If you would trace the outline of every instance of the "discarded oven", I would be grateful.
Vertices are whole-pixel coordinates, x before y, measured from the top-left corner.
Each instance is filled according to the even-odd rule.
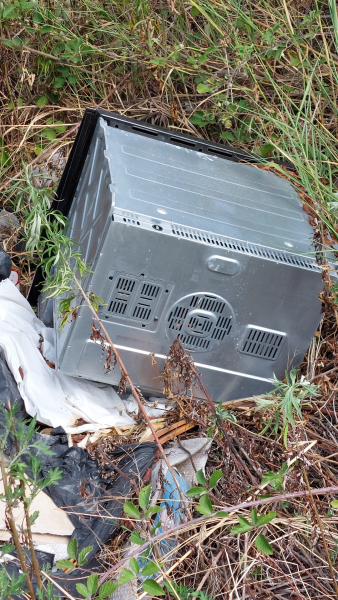
[[[186,348],[191,352],[206,387],[214,401],[229,400],[266,392],[271,389],[270,377],[283,377],[285,369],[301,362],[319,323],[321,308],[318,295],[322,287],[321,269],[317,265],[311,243],[313,232],[298,196],[288,181],[260,168],[243,163],[249,156],[228,147],[168,131],[103,111],[87,110],[60,185],[58,206],[69,218],[72,227],[68,234],[80,243],[85,261],[91,265],[92,275],[84,281],[85,289],[98,295],[105,301],[99,313],[133,380],[145,392],[158,393],[162,391],[161,372],[170,345],[178,335]],[[120,378],[119,369],[106,374],[100,345],[90,340],[92,317],[87,307],[81,307],[76,318],[57,333],[57,368],[70,375],[117,385]]]

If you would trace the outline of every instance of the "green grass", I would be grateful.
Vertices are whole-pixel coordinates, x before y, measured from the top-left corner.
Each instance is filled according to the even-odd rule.
[[[335,143],[337,114],[335,98],[337,93],[337,19],[333,1],[312,5],[310,12],[287,10],[281,1],[240,4],[239,0],[227,2],[204,0],[186,2],[171,0],[167,3],[142,1],[126,2],[30,2],[15,0],[7,6],[3,4],[1,26],[1,46],[4,62],[4,71],[1,114],[2,118],[3,162],[13,153],[12,164],[29,154],[31,158],[66,131],[66,127],[79,120],[85,106],[94,106],[104,99],[119,81],[127,74],[126,82],[105,102],[105,107],[165,125],[203,135],[217,141],[228,141],[264,155],[284,156],[306,171],[309,178],[327,177],[328,181],[324,194],[330,193],[337,166]],[[17,129],[8,131],[15,124]]]
[[[310,11],[296,10],[283,1],[253,3],[234,0],[228,2],[204,0],[157,2],[135,0],[131,2],[30,2],[15,0],[7,4],[3,2],[0,39],[4,66],[1,105],[3,150],[2,163],[12,155],[10,167],[22,159],[33,158],[52,141],[64,134],[67,127],[79,120],[85,107],[98,105],[126,74],[126,81],[103,106],[140,118],[253,150],[261,154],[287,157],[303,172],[302,181],[315,190],[314,200],[320,201],[326,208],[332,194],[337,168],[335,141],[337,130],[337,17],[333,0],[322,3],[311,3]],[[320,178],[328,180],[323,189]]]
[[[281,0],[243,3],[239,0],[170,0],[154,2],[143,0],[108,2],[101,0],[77,2],[11,0],[0,4],[0,52],[3,66],[2,89],[0,99],[0,160],[5,206],[13,202],[12,178],[22,170],[22,163],[39,165],[40,172],[58,172],[54,157],[67,156],[85,107],[100,105],[107,109],[255,152],[263,157],[288,160],[297,168],[292,176],[305,202],[311,205],[319,220],[317,242],[325,246],[337,229],[337,173],[338,165],[337,134],[338,120],[336,99],[338,90],[338,20],[335,2],[292,3]]]

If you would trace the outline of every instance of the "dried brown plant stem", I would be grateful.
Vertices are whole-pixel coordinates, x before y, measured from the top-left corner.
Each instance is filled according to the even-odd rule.
[[[22,499],[24,506],[24,510],[27,530],[28,534],[29,546],[31,554],[32,562],[35,574],[37,581],[38,587],[42,590],[43,586],[40,571],[40,567],[36,555],[34,547],[33,538],[30,522],[30,517],[27,506],[27,499],[24,493]]]
[[[293,552],[292,556],[303,570],[308,572],[307,573],[307,574],[312,580],[321,590],[323,592],[327,595],[327,591],[321,584],[312,574],[309,568],[308,570],[297,557],[294,552]]]
[[[13,512],[10,502],[8,480],[7,474],[5,466],[5,462],[3,450],[1,450],[0,460],[1,464],[1,470],[5,495],[6,499],[7,509],[9,517],[9,523],[15,546],[17,551],[21,566],[23,572],[26,573],[26,581],[29,593],[30,593],[32,600],[36,599],[32,583],[30,576],[28,572],[28,567],[26,563],[20,542],[14,519]]]
[[[203,586],[206,581],[217,565],[217,562],[221,556],[224,551],[224,550],[222,547],[221,549],[216,556],[213,561],[213,564],[207,570],[198,586],[197,591],[199,591],[203,589]]]
[[[193,362],[191,362],[191,367],[198,382],[216,419],[219,426],[222,430],[225,438],[239,466],[243,468],[246,473],[253,483],[254,485],[258,485],[256,478],[252,474],[245,463],[243,462],[235,448],[224,426],[223,420],[217,412],[214,404],[203,383],[202,379],[200,375],[197,371],[195,366]]]
[[[327,560],[329,568],[333,583],[337,598],[338,600],[338,585],[335,572],[334,571],[329,551],[322,522],[315,503],[313,496],[313,492],[311,489],[306,471],[304,467],[302,467],[302,473],[308,490],[310,502],[318,524],[319,528],[320,528],[322,540]]]
[[[80,291],[87,305],[91,311],[95,319],[99,324],[115,356],[122,375],[129,386],[146,422],[149,427],[156,442],[163,459],[167,465],[168,469],[172,476],[188,516],[191,521],[192,517],[185,495],[183,493],[176,476],[174,470],[170,464],[162,446],[160,439],[155,430],[136,389],[127,371],[121,358],[108,333],[91,303],[86,293],[83,289],[79,280],[74,275],[74,280]]]

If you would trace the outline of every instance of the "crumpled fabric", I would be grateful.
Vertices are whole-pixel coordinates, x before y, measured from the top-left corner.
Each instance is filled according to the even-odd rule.
[[[111,385],[102,388],[102,384],[77,379],[63,374],[49,367],[45,359],[55,363],[55,341],[53,328],[48,328],[37,318],[28,302],[8,278],[0,282],[0,345],[9,368],[16,382],[27,412],[31,416],[37,416],[38,421],[52,427],[62,426],[67,433],[93,432],[105,428],[135,424],[133,418],[127,414],[126,407]],[[80,417],[88,424],[77,427],[72,426]]]

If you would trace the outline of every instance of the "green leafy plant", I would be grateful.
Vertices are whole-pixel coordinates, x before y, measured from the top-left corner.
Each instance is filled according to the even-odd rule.
[[[151,521],[151,517],[161,511],[161,507],[157,506],[150,506],[151,485],[147,485],[140,490],[138,500],[138,506],[134,503],[129,501],[124,504],[124,513],[140,524],[144,531],[144,524],[148,518],[148,530],[150,535],[154,535],[161,524],[159,519],[155,526]],[[196,478],[200,486],[192,488],[186,494],[191,497],[199,497],[199,503],[196,508],[203,515],[208,515],[214,512],[214,510],[208,492],[214,488],[223,475],[222,471],[214,471],[210,477],[209,482],[206,481],[203,471],[201,470],[196,473]],[[142,556],[141,561],[146,561],[145,566],[141,569],[139,563],[136,559],[132,558],[129,564],[132,570],[127,569],[123,569],[117,585],[122,585],[136,576],[140,577],[141,579],[150,577],[156,574],[161,568],[162,564],[148,559],[152,547],[149,547],[146,553]],[[164,595],[165,590],[152,578],[143,580],[142,587],[147,593],[157,596]],[[132,531],[130,538],[131,542],[141,545],[145,543],[146,538],[141,536],[140,531]],[[196,592],[190,589],[186,598],[196,597],[202,600],[211,600],[201,592]],[[170,591],[177,591],[175,582],[165,582],[165,587]],[[181,594],[185,595],[185,586],[180,586]],[[227,514],[220,511],[219,516],[227,516]]]
[[[47,236],[48,234],[52,235],[57,231],[60,237],[61,233],[68,222],[66,218],[58,211],[52,210],[53,194],[52,190],[46,187],[37,187],[34,183],[34,178],[33,174],[26,165],[23,165],[23,176],[15,179],[10,191],[15,198],[12,202],[13,208],[20,218],[22,225],[22,231],[26,244],[26,248],[33,258],[35,252],[41,252],[42,234],[44,230]],[[65,241],[64,236],[59,241],[57,248]]]
[[[24,588],[24,584],[26,579],[26,573],[20,573],[16,578],[16,574],[9,576],[4,566],[2,566],[0,572],[0,599],[4,600],[13,596],[14,595],[20,595]]]
[[[57,138],[57,133],[64,133],[66,130],[66,126],[61,122],[63,121],[54,121],[52,117],[48,119],[47,118],[46,125],[49,126],[42,130],[40,134],[42,137],[52,141]]]
[[[67,549],[69,559],[64,559],[57,561],[56,566],[60,569],[66,570],[66,572],[70,572],[79,566],[83,566],[87,561],[87,555],[92,551],[92,546],[87,547],[83,548],[78,554],[78,543],[76,538],[73,538],[69,543]]]
[[[77,81],[77,77],[73,74],[68,66],[57,66],[57,71],[61,74],[57,76],[56,77],[54,81],[54,88],[59,89],[57,88],[62,88],[67,82],[73,86],[75,85]]]
[[[236,535],[248,532],[256,528],[266,525],[272,521],[276,516],[276,512],[270,511],[266,514],[262,514],[258,517],[257,509],[253,509],[250,515],[251,522],[247,519],[243,517],[238,516],[237,519],[239,524],[234,526],[231,531],[229,535]],[[266,537],[260,532],[255,539],[255,544],[258,550],[265,554],[269,555],[273,555],[273,550]]]
[[[8,166],[10,159],[10,154],[8,149],[4,144],[4,142],[2,138],[0,138],[0,168],[3,167]]]
[[[111,581],[107,581],[103,583],[99,588],[98,585],[99,585],[98,574],[94,573],[87,578],[86,583],[77,583],[76,588],[79,594],[85,598],[89,600],[94,597],[99,600],[103,600],[107,598],[113,594],[116,590],[118,586],[117,584]]]
[[[217,484],[223,476],[223,472],[220,470],[216,470],[211,474],[208,483],[203,472],[203,470],[196,471],[196,478],[199,486],[190,488],[187,492],[187,495],[192,498],[197,497],[199,498],[199,502],[196,507],[196,509],[200,514],[205,515],[210,515],[215,512],[208,492],[215,488]],[[227,516],[227,513],[221,514],[221,512],[217,514],[220,516]]]
[[[191,123],[200,127],[204,127],[211,124],[215,123],[215,118],[211,111],[196,111],[190,119]],[[203,93],[210,92],[210,88],[206,85],[201,83],[197,86],[199,93]]]
[[[307,381],[303,375],[297,381],[298,369],[292,369],[290,373],[285,372],[285,383],[274,377],[271,381],[276,387],[266,395],[256,398],[257,410],[268,411],[271,416],[268,417],[268,421],[262,431],[262,436],[268,429],[272,428],[271,434],[277,434],[280,429],[284,444],[287,449],[287,439],[289,428],[295,426],[295,418],[302,419],[302,407],[310,404],[310,398],[318,396],[318,387]]]
[[[222,470],[217,470],[212,473],[208,483],[202,470],[196,472],[196,479],[200,485],[192,488],[186,494],[191,497],[197,497],[200,499],[195,509],[201,514],[207,516],[213,514],[215,511],[208,492],[214,488],[223,475]],[[271,511],[267,514],[257,515],[257,510],[253,509],[250,515],[251,521],[243,517],[237,516],[239,524],[233,527],[230,534],[235,535],[248,532],[255,528],[260,527],[269,523],[276,517],[276,513]],[[262,533],[259,533],[254,541],[256,546],[261,552],[272,555],[273,551],[268,541]],[[228,513],[224,511],[218,511],[215,516],[222,517],[229,517]]]
[[[262,484],[268,484],[275,490],[279,492],[283,492],[283,483],[285,475],[292,470],[292,466],[290,469],[285,461],[281,468],[276,472],[267,472],[262,475]]]
[[[5,565],[0,570],[0,593],[5,597],[20,594],[24,589],[24,583],[33,599],[34,595],[31,575],[28,569],[25,557],[25,546],[29,546],[34,574],[36,578],[39,591],[38,593],[40,600],[50,600],[53,596],[50,585],[45,585],[35,553],[31,527],[39,515],[38,511],[30,512],[32,502],[43,489],[58,482],[62,478],[62,473],[58,468],[50,469],[47,476],[42,475],[43,464],[39,455],[54,455],[47,444],[35,436],[36,430],[36,419],[27,422],[17,416],[18,410],[18,404],[14,403],[13,407],[9,406],[7,410],[1,405],[0,409],[3,413],[5,422],[0,441],[0,462],[4,491],[0,496],[0,501],[5,503],[8,518],[7,522],[14,542],[14,546],[4,544],[2,548],[2,555],[11,551],[15,547],[20,561],[22,573],[17,578],[8,576]],[[13,510],[22,506],[25,526],[19,526],[14,518]],[[5,450],[11,443],[14,447],[15,452],[5,461]]]
[[[165,581],[164,584],[169,593],[177,600],[179,597],[179,600],[190,600],[193,598],[197,598],[201,600],[213,600],[211,596],[206,595],[202,590],[196,591],[182,584],[177,584],[173,581]]]
[[[225,408],[221,401],[216,407],[216,414],[210,415],[211,423],[207,429],[207,433],[208,437],[213,437],[218,436],[222,438],[223,436],[223,431],[219,428],[218,421],[219,417],[223,422],[230,421],[236,423],[237,421],[235,414]]]
[[[116,585],[120,586],[137,576],[143,579],[142,587],[146,592],[155,596],[165,595],[163,588],[151,577],[157,573],[162,568],[162,563],[156,563],[152,560],[147,559],[151,551],[151,546],[148,550],[142,557],[143,561],[147,560],[145,566],[141,569],[137,560],[132,558],[129,564],[132,570],[123,569]],[[161,522],[159,520],[155,526],[151,523],[150,518],[161,511],[161,506],[150,506],[150,499],[152,486],[149,484],[140,490],[138,498],[138,506],[129,501],[124,504],[124,513],[134,520],[139,521],[147,525],[150,535],[154,535],[157,528],[161,526]],[[146,541],[141,535],[139,531],[132,531],[130,538],[131,542],[141,545]]]
[[[79,244],[70,238],[66,233],[69,223],[62,213],[52,208],[54,194],[50,188],[36,185],[34,181],[34,176],[27,166],[23,164],[23,176],[15,180],[10,191],[15,198],[12,202],[15,212],[22,222],[22,233],[26,243],[26,248],[32,258],[39,262],[44,278],[43,290],[49,298],[60,296],[58,311],[60,318],[60,330],[64,327],[68,319],[72,319],[84,300],[97,311],[99,306],[104,304],[103,300],[91,291],[87,296],[79,283],[92,272],[83,259],[79,248]],[[51,126],[47,131],[53,131],[65,127],[59,122],[48,119],[46,123]],[[39,176],[43,181],[43,175]]]
[[[122,573],[121,577],[122,581],[118,584],[111,581],[106,581],[99,587],[98,573],[93,573],[88,576],[84,583],[76,583],[76,589],[80,595],[89,600],[94,597],[98,600],[103,600],[113,594],[117,587],[130,580]],[[87,557],[93,546],[85,547],[79,553],[77,539],[73,538],[69,543],[67,549],[69,559],[65,559],[57,561],[56,566],[68,573],[84,565],[87,561]],[[132,573],[132,579],[135,574]]]

